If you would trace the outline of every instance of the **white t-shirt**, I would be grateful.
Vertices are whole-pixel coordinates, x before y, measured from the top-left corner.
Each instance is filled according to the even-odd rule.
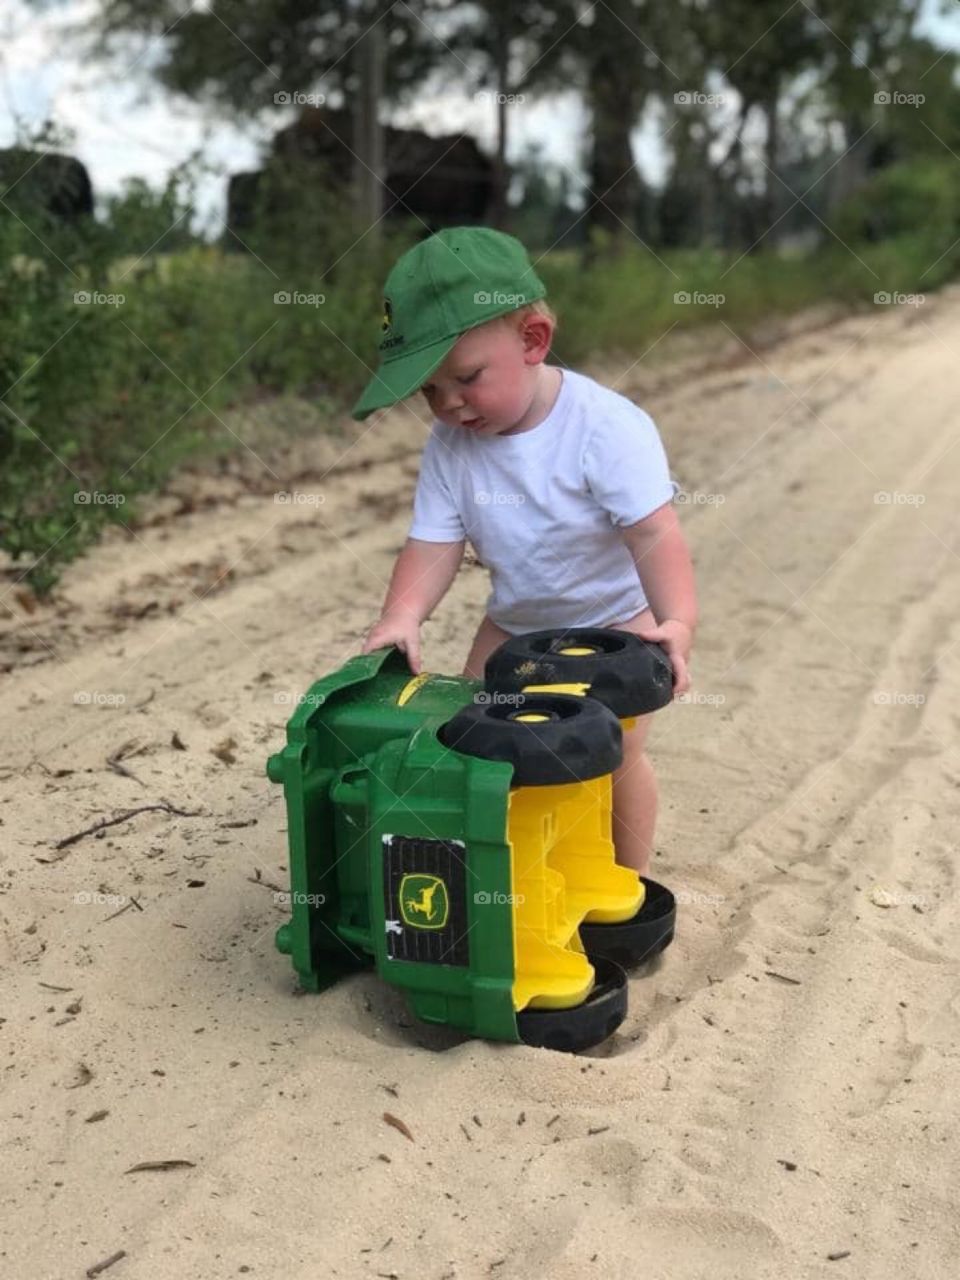
[[[563,369],[561,389],[551,411],[539,425],[515,435],[479,437],[435,420],[422,456],[410,536],[427,542],[453,542],[469,538],[480,561],[490,569],[492,586],[486,609],[494,622],[513,635],[550,627],[610,625],[630,618],[648,605],[636,567],[619,529],[639,521],[672,499],[680,487],[670,478],[666,456],[654,421],[631,401],[583,374]]]

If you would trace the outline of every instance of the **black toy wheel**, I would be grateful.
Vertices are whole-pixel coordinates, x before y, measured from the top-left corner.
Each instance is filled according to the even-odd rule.
[[[513,784],[519,786],[564,784],[611,774],[622,762],[622,729],[615,715],[598,701],[567,694],[539,694],[502,696],[481,693],[441,728],[439,735],[442,744],[463,754],[511,763],[514,769]]]
[[[576,1052],[592,1048],[606,1040],[622,1023],[627,1011],[627,977],[621,966],[608,959],[588,954],[587,958],[595,968],[596,984],[588,997],[577,1007],[562,1009],[526,1009],[516,1014],[517,1027],[522,1041],[531,1046],[566,1052]]]
[[[607,958],[626,968],[634,967],[664,950],[674,938],[676,914],[676,899],[670,890],[654,881],[641,876],[646,892],[644,902],[640,909],[631,919],[618,923],[601,924],[584,922],[579,929],[582,945],[589,954]]]
[[[606,628],[572,628],[543,630],[512,637],[492,653],[485,666],[485,686],[488,691],[517,692],[530,685],[573,682],[590,684],[590,696],[600,701],[621,718],[644,714],[656,710],[672,701],[673,666],[660,644],[642,640],[632,633]]]

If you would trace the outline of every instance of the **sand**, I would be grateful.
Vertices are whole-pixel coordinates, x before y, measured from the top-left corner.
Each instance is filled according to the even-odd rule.
[[[741,340],[729,330],[664,343],[654,356],[592,368],[654,413],[687,500],[681,514],[695,557],[702,610],[689,699],[659,712],[650,740],[662,794],[653,874],[677,892],[682,914],[674,947],[630,982],[630,1015],[611,1041],[581,1057],[476,1041],[422,1025],[372,972],[316,996],[297,995],[289,961],[273,949],[286,863],[282,793],[263,776],[296,695],[358,648],[404,536],[424,425],[404,410],[204,475],[185,475],[144,512],[135,534],[118,530],[68,571],[52,602],[38,605],[6,573],[0,651],[0,857],[3,1216],[0,1274],[22,1280],[69,1280],[124,1249],[108,1280],[355,1277],[643,1279],[956,1276],[960,1264],[956,1143],[960,935],[954,871],[960,810],[960,586],[957,507],[960,290],[912,307],[877,307],[858,317],[809,316]],[[430,670],[459,671],[485,594],[484,571],[468,564],[423,635]],[[64,847],[57,841],[134,807],[161,805]],[[190,1165],[129,1173],[134,1164],[165,1159]],[[408,1124],[414,1142],[382,1120],[387,1110]],[[278,489],[312,497],[275,503]]]

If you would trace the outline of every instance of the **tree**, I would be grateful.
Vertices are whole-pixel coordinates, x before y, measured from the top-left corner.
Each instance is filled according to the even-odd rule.
[[[371,224],[378,217],[382,151],[376,107],[380,97],[395,102],[446,56],[411,6],[391,0],[339,0],[311,7],[296,0],[217,0],[216,8],[200,4],[184,13],[182,0],[103,0],[94,28],[98,53],[112,57],[132,34],[151,38],[159,55],[151,73],[166,89],[203,103],[225,116],[255,116],[272,108],[327,100],[353,105],[354,131],[349,143],[356,158],[355,181],[359,202]]]
[[[734,90],[738,99],[738,117],[728,149],[718,166],[718,176],[742,194],[751,186],[758,185],[761,194],[756,206],[757,225],[747,233],[754,244],[776,228],[787,193],[781,178],[784,123],[780,106],[789,85],[815,64],[819,50],[815,18],[804,4],[784,8],[782,0],[714,0],[703,7],[693,6],[686,9],[690,33],[698,47],[702,67]],[[752,154],[744,137],[750,115],[757,110],[765,123],[762,155]]]
[[[507,159],[510,111],[514,106],[522,109],[528,95],[538,90],[547,92],[561,88],[565,77],[571,74],[569,33],[577,26],[580,6],[573,0],[546,3],[530,0],[521,8],[510,0],[479,0],[465,4],[449,0],[434,0],[426,6],[428,15],[443,23],[439,33],[452,58],[443,69],[447,83],[455,80],[470,92],[488,94],[496,110],[494,192],[491,222],[501,226],[505,217],[510,174]],[[465,71],[468,83],[462,84]]]
[[[956,134],[959,96],[953,81],[958,55],[938,50],[914,31],[922,8],[922,0],[818,0],[817,11],[823,23],[823,82],[843,132],[844,153],[835,170],[831,191],[832,207],[844,201],[864,183],[872,170],[914,151],[937,151],[936,134]],[[882,95],[899,91],[925,97],[921,111],[898,110],[896,102],[884,103]],[[935,122],[925,130],[922,121],[928,113]]]
[[[669,56],[674,42],[674,13],[663,6],[641,0],[604,0],[603,4],[591,5],[577,38],[578,57],[582,70],[581,83],[591,118],[588,158],[590,201],[587,218],[591,226],[609,233],[614,247],[640,220],[639,199],[642,188],[636,172],[631,136],[650,97],[672,92],[675,78],[664,58]]]

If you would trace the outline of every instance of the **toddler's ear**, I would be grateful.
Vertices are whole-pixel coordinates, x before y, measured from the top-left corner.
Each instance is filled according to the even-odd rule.
[[[521,335],[524,347],[524,357],[527,364],[539,363],[544,360],[550,349],[554,327],[553,323],[548,316],[538,313],[534,313],[523,320]]]

